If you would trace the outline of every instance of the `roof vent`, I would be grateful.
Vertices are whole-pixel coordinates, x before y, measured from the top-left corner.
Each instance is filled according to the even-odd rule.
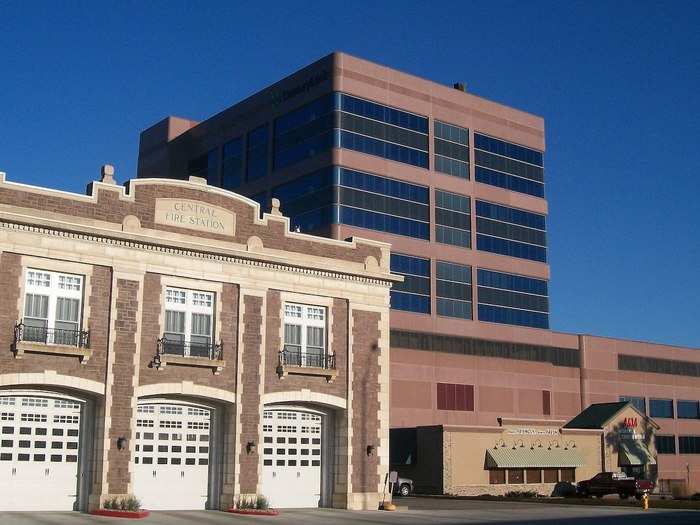
[[[453,84],[453,88],[460,91],[465,92],[466,92],[466,87],[465,83],[461,82],[457,82]]]

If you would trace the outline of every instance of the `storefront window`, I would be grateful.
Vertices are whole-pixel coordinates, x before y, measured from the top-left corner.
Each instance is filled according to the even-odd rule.
[[[564,482],[568,482],[572,483],[575,482],[575,468],[562,468],[561,471],[561,481]]]
[[[542,471],[539,469],[526,469],[526,481],[528,484],[533,483],[542,483]]]
[[[494,469],[489,471],[489,480],[490,484],[505,484],[505,470]]]
[[[545,469],[543,470],[544,476],[544,482],[547,483],[557,483],[558,481],[558,473],[557,469]]]
[[[524,471],[521,469],[508,469],[508,484],[520,484],[524,483]]]

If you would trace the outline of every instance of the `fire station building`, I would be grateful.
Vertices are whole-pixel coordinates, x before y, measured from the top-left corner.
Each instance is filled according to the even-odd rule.
[[[389,271],[389,245],[378,241],[358,239],[340,241],[291,232],[288,221],[275,206],[261,218],[258,203],[193,177],[186,181],[150,179],[115,185],[112,167],[105,166],[102,180],[89,185],[86,196],[8,182],[0,173],[0,284],[5,294],[0,306],[0,510],[83,510],[99,506],[107,497],[135,494],[147,509],[224,509],[241,496],[266,495],[273,506],[376,508],[389,454],[388,330],[389,289],[398,278]]]

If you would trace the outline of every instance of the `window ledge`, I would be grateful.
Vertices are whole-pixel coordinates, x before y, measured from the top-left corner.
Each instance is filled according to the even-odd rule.
[[[92,350],[87,348],[83,348],[69,345],[49,344],[37,342],[20,341],[14,344],[13,350],[15,359],[22,359],[25,353],[36,353],[67,356],[78,357],[82,365],[86,364],[92,356]]]
[[[333,383],[338,374],[337,369],[331,369],[316,367],[311,367],[292,365],[278,365],[277,370],[278,378],[283,379],[288,375],[300,375],[324,377],[328,383]]]
[[[165,369],[167,364],[171,364],[183,366],[189,366],[211,368],[214,374],[215,375],[219,375],[227,363],[223,360],[218,360],[201,357],[194,357],[174,355],[164,354],[160,354],[157,360],[154,361],[154,368],[161,370]]]

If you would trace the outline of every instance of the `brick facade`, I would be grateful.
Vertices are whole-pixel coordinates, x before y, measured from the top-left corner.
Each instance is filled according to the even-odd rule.
[[[378,471],[380,447],[379,442],[379,354],[381,350],[379,346],[380,332],[379,328],[380,314],[373,312],[353,310],[353,380],[352,389],[353,393],[352,404],[352,488],[355,493],[376,492],[379,481]],[[369,454],[368,447],[374,447]]]
[[[248,443],[259,445],[261,440],[259,430],[261,414],[260,409],[260,384],[261,350],[263,342],[262,332],[263,314],[263,297],[245,295],[243,299],[244,309],[243,319],[242,382],[240,386],[241,394],[241,405],[247,409],[240,415],[240,454],[239,458],[240,470],[240,490],[242,494],[257,494],[259,453],[248,451]]]
[[[110,446],[108,450],[108,459],[109,465],[107,477],[110,492],[114,494],[128,494],[130,481],[129,466],[131,458],[129,447],[118,450],[116,441],[123,436],[130,442],[133,438],[131,430],[134,411],[133,399],[134,391],[134,355],[136,351],[136,342],[135,337],[138,321],[137,314],[139,307],[138,293],[139,282],[118,278],[116,285],[116,314],[114,340],[114,361],[112,369],[110,425],[108,434]]]
[[[265,372],[265,393],[295,391],[302,389],[308,389],[314,392],[329,394],[345,398],[347,394],[347,302],[340,299],[334,299],[332,309],[332,318],[333,324],[329,328],[338,376],[330,383],[323,377],[291,374],[281,379],[277,374],[276,366],[279,361],[279,353],[283,346],[280,334],[282,324],[281,313],[281,293],[277,290],[270,290],[267,294],[266,339],[266,360],[267,366]]]

